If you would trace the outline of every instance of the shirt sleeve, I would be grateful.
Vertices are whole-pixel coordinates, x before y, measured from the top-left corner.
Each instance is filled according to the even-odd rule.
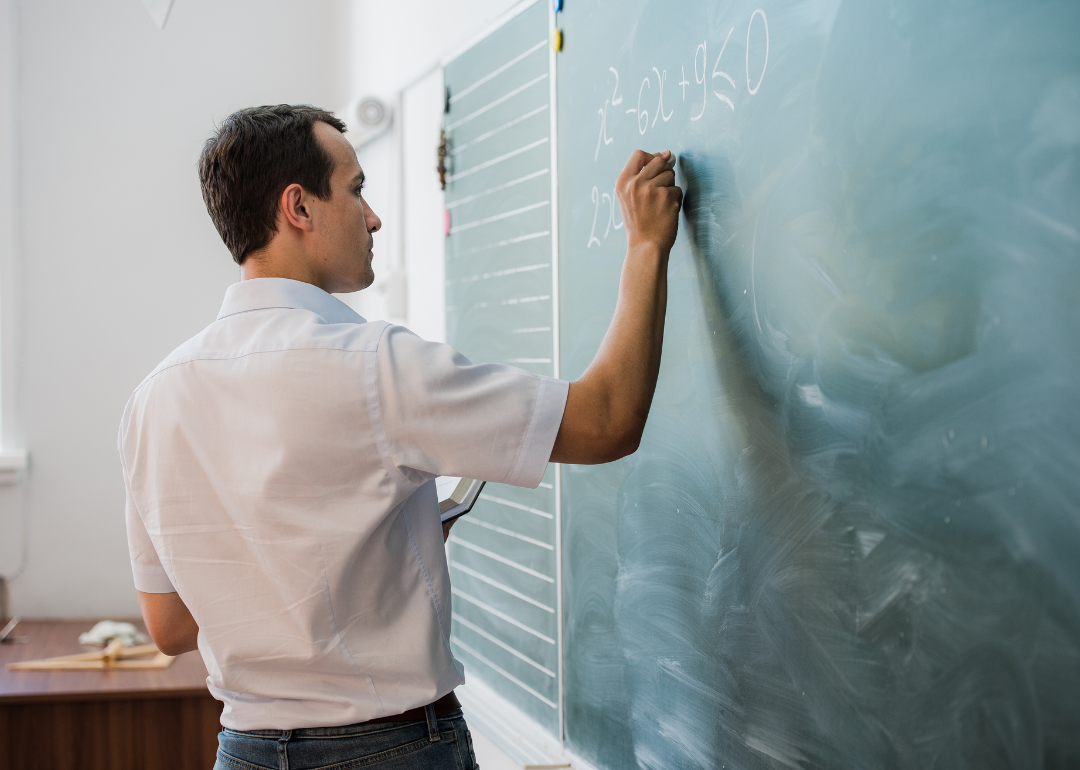
[[[393,464],[408,478],[412,470],[426,474],[460,476],[532,488],[541,482],[564,413],[569,383],[499,363],[474,365],[448,345],[424,341],[401,326],[387,327],[372,362],[377,402],[374,409],[386,441],[385,449]]]
[[[139,591],[146,593],[170,593],[176,591],[163,567],[128,487],[126,505],[126,523],[130,556],[135,587]]]

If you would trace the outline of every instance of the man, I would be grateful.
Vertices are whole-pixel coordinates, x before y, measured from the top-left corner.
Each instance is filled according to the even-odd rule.
[[[229,287],[217,320],[166,358],[131,395],[118,437],[127,489],[127,522],[135,582],[148,630],[168,655],[199,649],[208,668],[210,691],[224,703],[218,768],[323,767],[365,758],[365,767],[474,767],[471,742],[453,690],[465,680],[450,648],[450,591],[433,478],[454,474],[535,488],[548,462],[605,463],[635,451],[645,424],[659,368],[665,311],[667,257],[677,233],[681,191],[674,183],[672,154],[633,153],[617,184],[628,242],[615,317],[594,362],[581,379],[570,384],[503,365],[472,365],[448,346],[421,340],[403,328],[365,320],[329,293],[358,291],[372,284],[373,235],[382,224],[363,199],[364,174],[337,118],[323,110],[283,105],[242,110],[228,117],[206,144],[198,168],[209,215],[241,269],[241,281]]]

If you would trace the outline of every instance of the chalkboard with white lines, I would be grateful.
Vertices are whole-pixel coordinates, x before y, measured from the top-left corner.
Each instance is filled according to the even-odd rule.
[[[449,214],[446,255],[448,341],[474,363],[505,363],[550,376],[554,373],[554,342],[550,84],[547,4],[539,2],[513,18],[448,64],[443,73],[450,97],[445,126],[449,146],[446,203]],[[551,467],[536,491],[489,483],[473,509],[454,526],[449,549],[453,597],[452,648],[471,678],[480,678],[549,731],[557,734],[559,718],[555,469]]]

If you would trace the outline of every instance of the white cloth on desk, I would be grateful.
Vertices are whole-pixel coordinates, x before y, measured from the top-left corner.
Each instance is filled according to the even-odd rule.
[[[126,647],[143,644],[149,641],[143,633],[142,635],[132,623],[103,620],[94,625],[90,631],[80,634],[78,641],[83,645],[98,645],[103,646],[115,639],[121,639]]]
[[[178,592],[199,625],[199,648],[208,669],[210,691],[225,704],[221,723],[230,729],[284,729],[351,724],[429,704],[463,682],[463,669],[450,650],[450,592],[434,480],[437,475],[454,475],[535,488],[543,477],[565,405],[568,383],[503,365],[473,365],[447,345],[425,342],[403,328],[361,318],[345,304],[311,284],[266,277],[231,285],[217,321],[172,353],[134,392],[125,410],[118,437],[127,488],[127,527],[136,588],[145,592]]]

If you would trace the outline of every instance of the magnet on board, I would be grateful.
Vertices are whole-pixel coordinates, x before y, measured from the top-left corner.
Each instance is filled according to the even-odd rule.
[[[555,13],[562,11],[563,7],[563,0],[552,0],[553,9]]]
[[[551,31],[551,45],[554,51],[557,52],[561,51],[562,47],[562,31],[556,27]]]

